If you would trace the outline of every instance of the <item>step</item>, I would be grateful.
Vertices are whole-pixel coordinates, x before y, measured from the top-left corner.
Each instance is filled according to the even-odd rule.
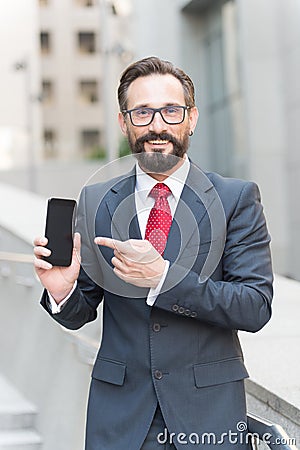
[[[0,432],[2,431],[34,427],[35,418],[37,413],[36,408],[18,392],[10,382],[1,375],[0,376]]]
[[[0,450],[41,450],[41,439],[39,435],[35,431],[29,430],[11,430],[7,431],[0,431]]]

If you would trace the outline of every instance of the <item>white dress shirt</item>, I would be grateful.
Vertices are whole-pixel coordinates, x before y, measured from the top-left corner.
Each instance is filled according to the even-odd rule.
[[[149,195],[151,190],[158,182],[142,170],[136,162],[136,175],[135,198],[135,202],[139,226],[142,237],[144,238],[148,219],[151,210],[155,202],[154,198]],[[186,155],[185,155],[183,164],[170,176],[163,181],[169,188],[171,192],[168,198],[172,217],[173,218],[190,168],[190,163]],[[161,279],[157,287],[150,289],[146,301],[149,306],[153,306],[157,297],[159,294],[169,268],[169,261],[166,261],[165,269]],[[78,282],[75,282],[72,290],[67,297],[58,304],[57,304],[48,291],[52,314],[55,314],[60,312],[63,306],[71,296]]]

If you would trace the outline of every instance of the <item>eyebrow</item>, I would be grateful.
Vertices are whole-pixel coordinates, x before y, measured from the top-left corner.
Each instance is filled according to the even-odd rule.
[[[159,107],[177,106],[185,106],[183,105],[182,105],[178,102],[168,102]],[[152,107],[147,104],[140,104],[139,106],[139,104],[133,108],[131,109],[142,108],[152,108],[157,109],[153,107]]]

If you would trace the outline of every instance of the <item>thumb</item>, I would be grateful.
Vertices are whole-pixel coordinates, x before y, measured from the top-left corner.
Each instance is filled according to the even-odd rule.
[[[74,239],[73,240],[74,246],[73,251],[75,254],[80,264],[81,259],[80,255],[81,245],[81,237],[80,233],[76,232],[74,235]]]
[[[79,232],[75,232],[74,235],[74,246],[77,251],[80,251],[81,245],[81,236]]]

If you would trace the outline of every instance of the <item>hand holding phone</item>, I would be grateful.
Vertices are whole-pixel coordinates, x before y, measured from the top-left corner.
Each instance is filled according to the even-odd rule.
[[[36,237],[34,240],[34,252],[35,256],[34,263],[35,270],[37,275],[45,289],[49,292],[54,300],[58,303],[65,299],[72,289],[78,277],[80,269],[80,263],[81,243],[80,234],[75,232],[74,237],[74,246],[71,265],[67,267],[50,265],[45,259],[49,254],[50,250],[48,248],[48,240],[44,237]]]
[[[52,198],[48,200],[48,202],[45,235],[48,240],[47,248],[51,250],[51,255],[43,258],[54,266],[69,267],[72,260],[73,244],[74,226],[76,206],[76,201],[72,199]]]
[[[34,240],[34,265],[36,273],[45,289],[49,292],[55,301],[59,303],[70,293],[79,274],[80,268],[80,237],[79,233],[75,233],[74,238],[74,251],[73,248],[73,235],[74,219],[76,203],[75,200],[61,199],[50,199],[48,202],[45,237],[36,237]]]

